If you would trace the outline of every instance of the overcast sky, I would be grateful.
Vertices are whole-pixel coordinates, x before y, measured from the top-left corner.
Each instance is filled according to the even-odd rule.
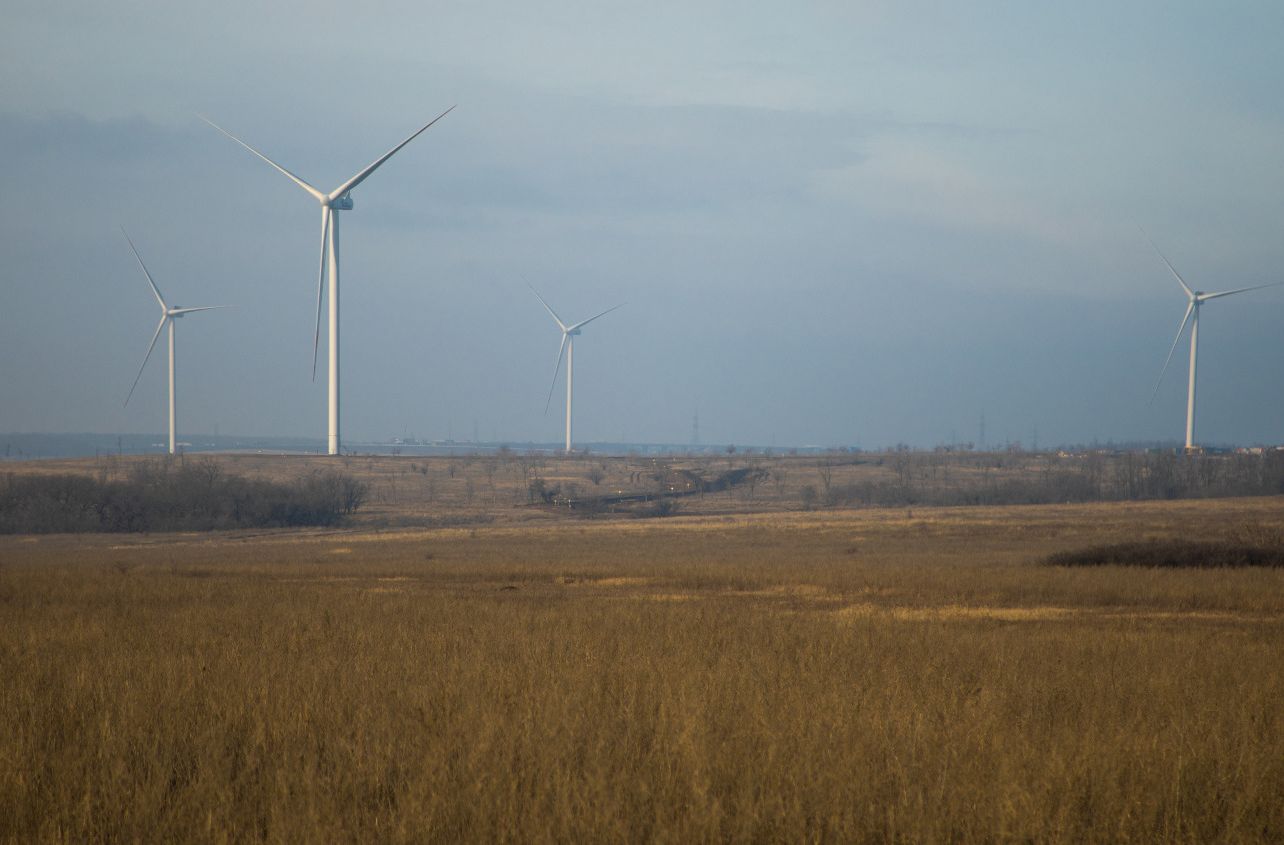
[[[344,438],[443,437],[556,441],[563,425],[559,398],[543,412],[560,335],[526,285],[532,284],[570,321],[627,302],[586,329],[576,346],[576,439],[687,443],[697,410],[703,442],[772,445],[921,445],[976,439],[983,413],[990,443],[1039,437],[1041,444],[1182,437],[1187,343],[1183,341],[1152,405],[1148,399],[1185,307],[1184,295],[1137,229],[1141,223],[1192,285],[1212,291],[1284,280],[1284,4],[1033,2],[637,3],[78,2],[10,0],[0,32],[0,150],[7,185],[0,215],[0,431],[159,432],[165,428],[165,360],[159,345],[128,407],[121,406],[160,314],[118,228],[125,225],[165,295],[177,305],[234,304],[236,309],[191,315],[178,324],[180,433],[325,436],[325,373],[310,381],[320,216],[314,199],[195,117],[202,112],[322,189],[333,188],[445,107],[459,106],[354,191],[356,210],[342,217]],[[1202,311],[1198,438],[1205,442],[1284,442],[1284,287],[1217,300]]]

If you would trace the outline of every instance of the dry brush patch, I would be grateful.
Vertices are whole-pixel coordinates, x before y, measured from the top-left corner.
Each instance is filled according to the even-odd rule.
[[[1268,545],[1222,540],[1218,541],[1172,539],[1160,541],[1135,541],[1094,546],[1050,555],[1046,561],[1051,566],[1114,566],[1218,569],[1252,567],[1284,567],[1284,544],[1277,541]]]
[[[0,724],[0,839],[15,841],[154,839],[329,840],[661,839],[1032,840],[1277,840],[1284,836],[1284,676],[1284,573],[1263,568],[1217,572],[1041,567],[1044,554],[1134,535],[1165,537],[1183,530],[1224,537],[1279,523],[1279,500],[1227,504],[1036,508],[873,512],[378,533],[276,532],[206,536],[0,539]]]

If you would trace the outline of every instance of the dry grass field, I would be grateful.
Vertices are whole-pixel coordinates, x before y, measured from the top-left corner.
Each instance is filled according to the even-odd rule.
[[[1284,498],[1165,503],[682,516],[661,520],[524,519],[429,529],[309,530],[177,535],[0,536],[0,841],[545,841],[700,840],[1268,842],[1284,837],[1284,569],[1222,571],[1046,567],[1047,553],[1124,540],[1184,537],[1280,542]]]

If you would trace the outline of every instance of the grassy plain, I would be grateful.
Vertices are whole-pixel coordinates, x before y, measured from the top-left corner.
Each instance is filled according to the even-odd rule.
[[[1284,498],[993,508],[740,513],[651,520],[577,520],[507,506],[509,517],[433,529],[395,528],[394,514],[344,530],[171,535],[0,537],[0,841],[662,840],[1023,841],[1282,841],[1284,833],[1284,569],[1220,571],[1046,567],[1045,554],[1130,539],[1188,537],[1279,542]]]

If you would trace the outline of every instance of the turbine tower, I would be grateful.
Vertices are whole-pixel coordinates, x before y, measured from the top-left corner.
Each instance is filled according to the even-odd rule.
[[[122,227],[122,231],[136,258],[162,311],[161,319],[152,338],[143,362],[125,400],[127,405],[139,381],[163,328],[169,323],[168,345],[169,369],[168,373],[169,391],[169,409],[168,454],[176,454],[176,401],[175,378],[175,321],[188,313],[227,307],[223,306],[181,307],[169,306],[165,301],[132,241]]]
[[[1153,248],[1178,282],[1188,298],[1187,308],[1153,391],[1151,399],[1156,395],[1160,384],[1188,322],[1191,322],[1188,391],[1186,420],[1185,449],[1190,452],[1194,447],[1194,436],[1196,396],[1197,350],[1200,309],[1203,303],[1213,299],[1254,290],[1277,286],[1284,283],[1280,282],[1210,293],[1194,290],[1190,287],[1154,243],[1150,241]]]
[[[329,455],[338,455],[340,451],[339,376],[339,223],[337,212],[353,210],[354,206],[350,192],[392,156],[452,110],[453,105],[329,193],[319,190],[202,115],[201,119],[293,181],[320,203],[322,209],[320,254],[313,365],[313,378],[315,382],[320,327],[322,294],[328,268],[329,294],[329,309],[328,361],[329,365],[327,450]]]
[[[569,454],[572,450],[572,407],[573,385],[573,339],[580,334],[583,327],[594,320],[621,307],[624,303],[617,305],[583,321],[569,325],[563,322],[538,292],[531,288],[541,303],[555,321],[562,333],[561,343],[552,381],[546,404],[546,413],[551,402],[551,398],[561,366],[563,354],[566,358],[567,386],[565,436],[565,451]]]

